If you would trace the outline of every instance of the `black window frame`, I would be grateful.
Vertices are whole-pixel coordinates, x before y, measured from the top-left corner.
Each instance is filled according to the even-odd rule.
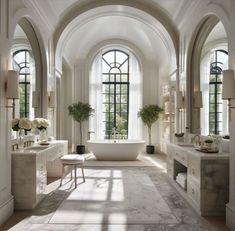
[[[210,68],[209,87],[209,133],[212,134],[221,134],[222,132],[219,128],[219,123],[221,123],[224,121],[219,121],[219,114],[223,114],[219,110],[219,105],[221,105],[223,100],[219,101],[219,95],[223,94],[222,93],[218,93],[218,89],[223,87],[222,86],[222,77],[223,71],[221,67],[224,64],[218,60],[218,52],[221,52],[227,55],[228,55],[228,52],[224,50],[220,49],[214,51],[215,62],[210,63]],[[211,93],[211,89],[213,85],[214,91],[212,92]],[[215,98],[212,102],[211,98]],[[214,111],[212,111],[212,108],[214,108]]]
[[[108,92],[102,92],[103,97],[108,94],[108,102],[102,102],[104,109],[107,104],[108,108],[108,111],[104,110],[102,112],[105,119],[102,123],[105,123],[105,132],[104,130],[105,135],[104,139],[112,139],[114,136],[113,131],[114,127],[117,132],[117,117],[119,114],[122,118],[123,114],[126,120],[125,125],[126,135],[121,138],[126,139],[128,138],[129,109],[129,65],[130,65],[129,60],[129,54],[119,49],[111,49],[102,54],[102,62],[105,62],[109,68],[109,72],[102,72],[102,82],[103,90],[107,85],[108,89]],[[123,53],[127,58],[121,63],[117,63],[117,52]],[[106,53],[113,53],[114,57],[114,61],[109,63],[105,58]],[[125,73],[121,70],[123,65],[127,65],[127,69]],[[114,68],[120,71],[118,73],[111,73]],[[122,106],[126,106],[126,112],[121,111]],[[127,92],[122,92],[122,86],[125,86]],[[122,96],[127,98],[124,104],[122,101]],[[118,103],[117,101],[118,95],[120,99]],[[111,105],[115,106],[111,111]],[[111,92],[111,87],[113,87],[113,92]],[[113,96],[113,101],[110,100]],[[112,115],[113,117],[113,124],[112,121]],[[122,81],[124,79],[127,81]],[[109,81],[104,81],[107,80]]]
[[[19,101],[20,108],[19,112],[20,114],[20,118],[25,117],[29,117],[30,108],[29,107],[29,101],[30,89],[28,92],[28,87],[30,87],[31,82],[29,81],[28,80],[31,75],[30,70],[30,60],[27,60],[27,54],[28,52],[28,57],[30,57],[30,51],[26,49],[20,49],[13,53],[13,68],[18,71],[19,71],[19,79],[20,79],[19,83],[19,87],[22,87],[24,90],[24,95],[20,94],[20,100],[21,101],[23,96],[23,107],[21,106],[22,104],[21,102],[20,103]],[[15,59],[15,56],[20,53],[21,53],[24,52],[24,61],[20,63],[17,63]],[[27,74],[24,70],[24,72],[21,71],[26,69],[27,69],[28,69]],[[24,80],[22,82],[22,75]]]

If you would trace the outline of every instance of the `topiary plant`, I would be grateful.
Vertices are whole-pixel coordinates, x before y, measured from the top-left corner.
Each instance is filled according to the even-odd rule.
[[[94,111],[88,103],[79,102],[77,103],[73,103],[73,104],[68,106],[69,114],[70,115],[74,118],[73,119],[79,123],[80,139],[80,145],[82,145],[83,141],[82,126],[82,122],[83,122],[89,119],[89,118],[93,113]]]
[[[145,105],[138,113],[138,115],[142,120],[145,125],[147,125],[148,129],[148,143],[150,147],[152,143],[151,140],[151,128],[154,122],[155,123],[159,118],[160,113],[164,111],[164,110],[157,105]],[[154,153],[154,148],[153,151]]]

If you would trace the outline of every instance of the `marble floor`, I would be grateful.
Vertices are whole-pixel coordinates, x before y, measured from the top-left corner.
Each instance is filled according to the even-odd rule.
[[[74,184],[66,178],[62,187],[59,187],[59,179],[49,179],[46,197],[37,207],[34,211],[15,211],[12,217],[4,224],[0,226],[0,230],[10,230],[14,231],[25,230],[36,230],[45,231],[53,230],[102,231],[188,231],[228,231],[225,225],[224,217],[218,217],[208,218],[198,216],[194,210],[183,199],[168,182],[166,171],[165,156],[158,154],[146,156],[152,164],[149,166],[93,166],[87,166],[85,170],[86,178],[86,182],[82,184],[82,179],[78,178],[80,182],[76,190]]]

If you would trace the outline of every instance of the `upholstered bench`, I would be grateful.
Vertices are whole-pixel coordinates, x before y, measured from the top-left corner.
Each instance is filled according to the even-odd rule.
[[[74,167],[75,179],[75,189],[77,186],[77,172],[76,174],[77,167],[80,167],[82,171],[83,181],[84,183],[85,181],[85,179],[83,165],[85,161],[85,159],[82,155],[74,154],[67,154],[69,155],[65,155],[60,158],[62,166],[62,174],[60,183],[60,187],[62,185],[62,181],[64,177],[65,173],[65,166],[69,166],[69,167],[73,166]],[[72,179],[72,168],[71,170],[71,181]]]

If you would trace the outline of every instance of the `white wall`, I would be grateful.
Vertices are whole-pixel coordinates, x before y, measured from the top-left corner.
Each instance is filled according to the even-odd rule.
[[[24,5],[22,0],[1,0],[0,3],[0,78],[0,108],[1,106],[0,115],[0,188],[0,225],[13,213],[13,198],[11,194],[11,153],[10,140],[11,128],[12,110],[7,108],[6,105],[12,103],[11,101],[7,101],[5,95],[5,86],[7,70],[11,68],[10,50],[13,43],[13,37],[16,25],[22,17],[26,17],[32,24],[37,35],[43,62],[43,70],[39,78],[45,86],[42,89],[43,93],[47,92],[47,83],[48,69],[53,70],[48,67],[48,60],[46,56],[46,50],[48,47],[48,40],[50,37],[50,33],[41,33],[47,29],[43,24],[39,25],[33,22],[42,22],[40,16]],[[46,94],[43,94],[44,104],[43,114],[47,117],[47,98]]]

